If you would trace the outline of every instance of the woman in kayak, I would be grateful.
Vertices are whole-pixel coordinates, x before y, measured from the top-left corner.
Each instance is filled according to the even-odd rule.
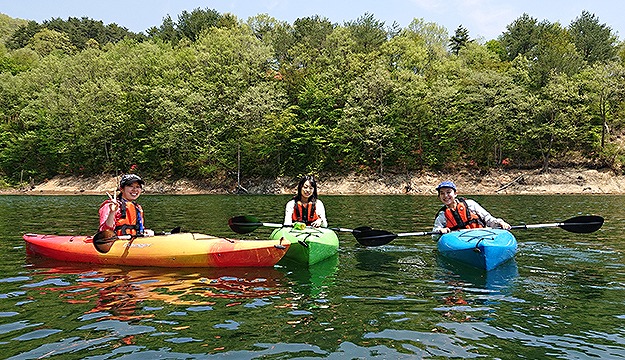
[[[100,224],[99,231],[114,230],[117,235],[131,235],[154,236],[154,231],[144,228],[144,214],[142,208],[136,201],[142,192],[142,187],[145,183],[140,177],[134,174],[126,174],[121,177],[119,186],[120,194],[115,197],[111,197],[101,205],[99,210]]]
[[[285,212],[284,225],[290,226],[295,222],[304,223],[308,226],[319,227],[327,227],[328,223],[326,217],[325,208],[323,204],[318,198],[316,181],[312,175],[307,175],[302,177],[298,185],[298,190],[297,195],[292,198],[286,205]]]
[[[457,197],[455,184],[450,181],[442,181],[436,188],[440,200],[444,205],[439,211],[435,219],[433,231],[443,234],[459,229],[480,228],[484,227],[501,228],[508,230],[512,227],[502,219],[494,217],[474,200]]]

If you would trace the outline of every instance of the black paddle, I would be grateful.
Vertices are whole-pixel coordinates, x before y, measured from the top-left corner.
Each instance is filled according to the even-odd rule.
[[[371,229],[373,230],[358,232],[360,233],[354,233],[354,236],[358,242],[362,245],[367,246],[379,246],[387,244],[393,240],[398,237],[413,236],[424,236],[428,235],[441,234],[438,231],[422,232],[400,233],[396,234],[388,231],[376,229]]]
[[[113,230],[103,230],[105,231],[100,231],[96,233],[93,237],[93,245],[97,251],[104,254],[109,252],[113,244],[117,240],[130,240],[132,235],[117,236]]]
[[[560,223],[556,223],[512,226],[511,229],[527,229],[551,227],[559,227],[567,231],[575,233],[591,233],[596,231],[602,227],[605,218],[598,216],[579,216],[571,218]],[[373,229],[368,231],[355,232],[354,235],[359,243],[365,246],[379,246],[387,244],[398,237],[411,236],[419,236],[439,234],[441,232],[424,232],[402,233],[397,234],[382,230]]]
[[[559,223],[544,224],[528,225],[522,225],[512,226],[511,229],[525,229],[549,227],[559,227],[567,231],[575,233],[591,233],[596,231],[600,229],[604,222],[604,217],[598,216],[590,215],[592,216],[579,216],[568,219],[563,222]]]
[[[235,232],[240,234],[244,234],[252,232],[258,228],[262,226],[280,228],[284,226],[282,224],[270,223],[264,223],[259,221],[256,217],[247,215],[241,216],[236,216],[229,219],[228,222],[229,227]]]
[[[113,230],[104,230],[96,233],[93,237],[93,244],[97,251],[104,254],[109,252],[114,242],[118,240],[128,240],[132,239],[132,235],[124,235],[120,236],[116,235]],[[177,226],[168,233],[163,233],[163,235],[176,234],[181,232],[181,227]]]
[[[258,228],[262,226],[267,227],[279,228],[286,227],[292,227],[292,225],[284,226],[286,225],[275,223],[270,223],[260,222],[256,217],[247,215],[241,216],[236,216],[229,219],[228,222],[229,227],[235,232],[240,234],[244,234],[252,232]],[[371,231],[372,228],[364,226],[355,229],[337,228],[328,228],[334,231],[343,232],[349,232],[354,234],[362,232]]]

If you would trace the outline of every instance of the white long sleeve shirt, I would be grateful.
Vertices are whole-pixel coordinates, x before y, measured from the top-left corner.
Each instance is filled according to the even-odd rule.
[[[501,228],[502,219],[496,218],[475,201],[470,199],[465,199],[469,211],[475,212],[485,224],[486,227],[497,228]],[[434,223],[433,231],[439,231],[443,228],[447,227],[447,222],[444,211],[440,211],[437,216]],[[455,202],[458,202],[457,198]]]

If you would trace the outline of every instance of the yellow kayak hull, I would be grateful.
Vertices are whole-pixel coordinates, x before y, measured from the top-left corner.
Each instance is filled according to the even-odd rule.
[[[96,250],[91,236],[46,235],[38,234],[25,234],[23,237],[27,245],[27,253],[32,256],[38,256],[63,261],[91,263],[109,265],[146,266],[155,267],[265,267],[275,265],[286,253],[290,246],[290,242],[284,239],[270,240],[243,240],[224,238],[196,233],[178,233],[148,237],[139,237],[128,240],[116,239],[107,253],[101,253]]]

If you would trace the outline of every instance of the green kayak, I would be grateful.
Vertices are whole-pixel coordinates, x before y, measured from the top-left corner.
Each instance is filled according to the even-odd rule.
[[[311,265],[319,262],[334,255],[338,252],[339,241],[337,235],[332,229],[322,228],[307,227],[303,230],[299,230],[292,227],[283,227],[273,231],[270,237],[272,239],[279,239],[283,237],[292,243],[281,262],[294,262]]]

